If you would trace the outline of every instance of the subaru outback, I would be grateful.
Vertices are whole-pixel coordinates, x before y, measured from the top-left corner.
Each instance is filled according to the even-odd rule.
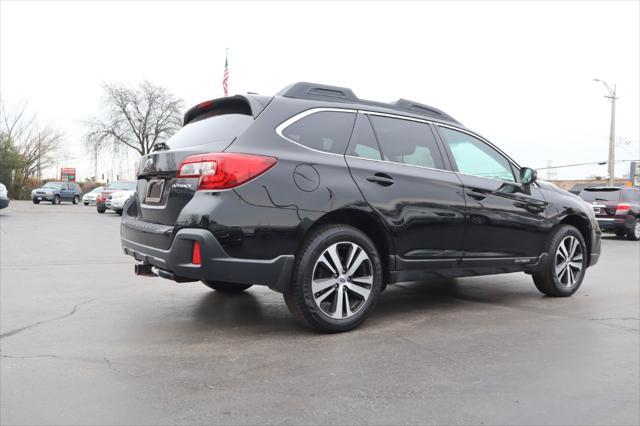
[[[287,307],[300,322],[316,330],[327,332],[346,331],[364,322],[388,283],[517,272],[530,274],[537,289],[548,296],[569,297],[580,287],[588,267],[597,263],[600,251],[600,232],[592,208],[576,196],[537,179],[535,170],[520,166],[503,151],[441,110],[404,99],[389,104],[359,99],[351,89],[309,83],[295,83],[274,96],[239,95],[206,101],[186,111],[183,128],[140,160],[136,192],[123,209],[121,237],[124,252],[139,261],[134,270],[139,275],[164,277],[178,282],[199,281],[220,293],[236,293],[258,284],[283,293]]]

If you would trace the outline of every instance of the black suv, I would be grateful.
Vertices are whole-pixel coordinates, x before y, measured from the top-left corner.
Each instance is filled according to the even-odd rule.
[[[142,263],[136,265],[136,274],[162,276],[179,282],[202,280],[209,288],[228,293],[239,292],[257,283],[283,293],[288,308],[303,323],[319,331],[344,331],[359,325],[372,309],[385,285],[396,282],[523,271],[532,275],[538,290],[550,296],[570,296],[580,287],[587,267],[596,264],[600,251],[600,233],[592,208],[578,197],[545,182],[537,182],[534,170],[521,167],[495,146],[438,109],[403,99],[391,104],[360,100],[350,89],[307,83],[295,83],[272,97],[251,94],[217,99],[199,104],[185,113],[184,128],[141,160],[136,193],[125,206],[121,229],[123,250]]]
[[[597,186],[585,188],[579,195],[582,199],[592,204],[600,229],[605,232],[612,232],[621,237],[626,236],[630,239],[635,241],[640,240],[640,187],[619,187]]]

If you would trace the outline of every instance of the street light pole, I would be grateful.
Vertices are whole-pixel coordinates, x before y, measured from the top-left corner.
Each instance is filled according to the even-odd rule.
[[[608,183],[609,187],[614,185],[615,173],[615,106],[617,98],[616,93],[616,85],[611,89],[609,85],[605,82],[594,77],[594,81],[598,81],[603,83],[610,95],[604,97],[609,99],[611,103],[611,111],[610,128],[609,145],[608,166],[608,170],[609,176]]]

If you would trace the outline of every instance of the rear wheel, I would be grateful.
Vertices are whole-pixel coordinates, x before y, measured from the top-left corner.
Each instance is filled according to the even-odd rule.
[[[548,258],[544,261],[541,271],[532,275],[537,289],[545,295],[557,297],[565,297],[570,296],[577,291],[583,280],[587,264],[587,249],[583,238],[578,229],[570,225],[561,225],[550,238],[545,251],[548,253]]]
[[[635,219],[632,226],[631,230],[627,233],[627,238],[631,240],[636,241],[640,240],[640,219]]]
[[[60,204],[60,199],[59,195],[55,195],[52,201],[52,204]]]
[[[382,264],[375,245],[365,234],[353,227],[344,225],[330,225],[315,232],[304,244],[297,255],[291,285],[284,294],[285,301],[289,309],[297,320],[316,331],[327,332],[339,332],[353,329],[364,321],[375,305],[382,287]]]
[[[123,215],[123,210],[121,209],[117,210],[116,209],[116,213],[121,216]]]
[[[77,195],[75,196],[74,196],[73,200],[73,204],[78,204],[79,202],[79,196]]]
[[[97,207],[97,212],[100,213],[105,213],[106,209],[107,208],[101,207]]]
[[[240,293],[252,286],[251,284],[238,284],[223,282],[207,281],[203,280],[202,282],[208,287],[221,293],[225,293],[229,294]]]

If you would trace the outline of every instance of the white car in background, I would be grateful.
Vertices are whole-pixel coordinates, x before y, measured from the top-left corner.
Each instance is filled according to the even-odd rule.
[[[82,199],[83,203],[85,206],[90,205],[95,205],[96,203],[96,199],[100,192],[104,190],[104,187],[100,186],[95,188],[89,192],[83,195]]]
[[[105,208],[113,210],[120,215],[122,215],[124,206],[129,199],[135,194],[135,190],[124,190],[118,191],[109,194],[105,202]]]
[[[2,209],[8,207],[9,203],[8,193],[6,188],[4,184],[0,183],[0,209]]]

